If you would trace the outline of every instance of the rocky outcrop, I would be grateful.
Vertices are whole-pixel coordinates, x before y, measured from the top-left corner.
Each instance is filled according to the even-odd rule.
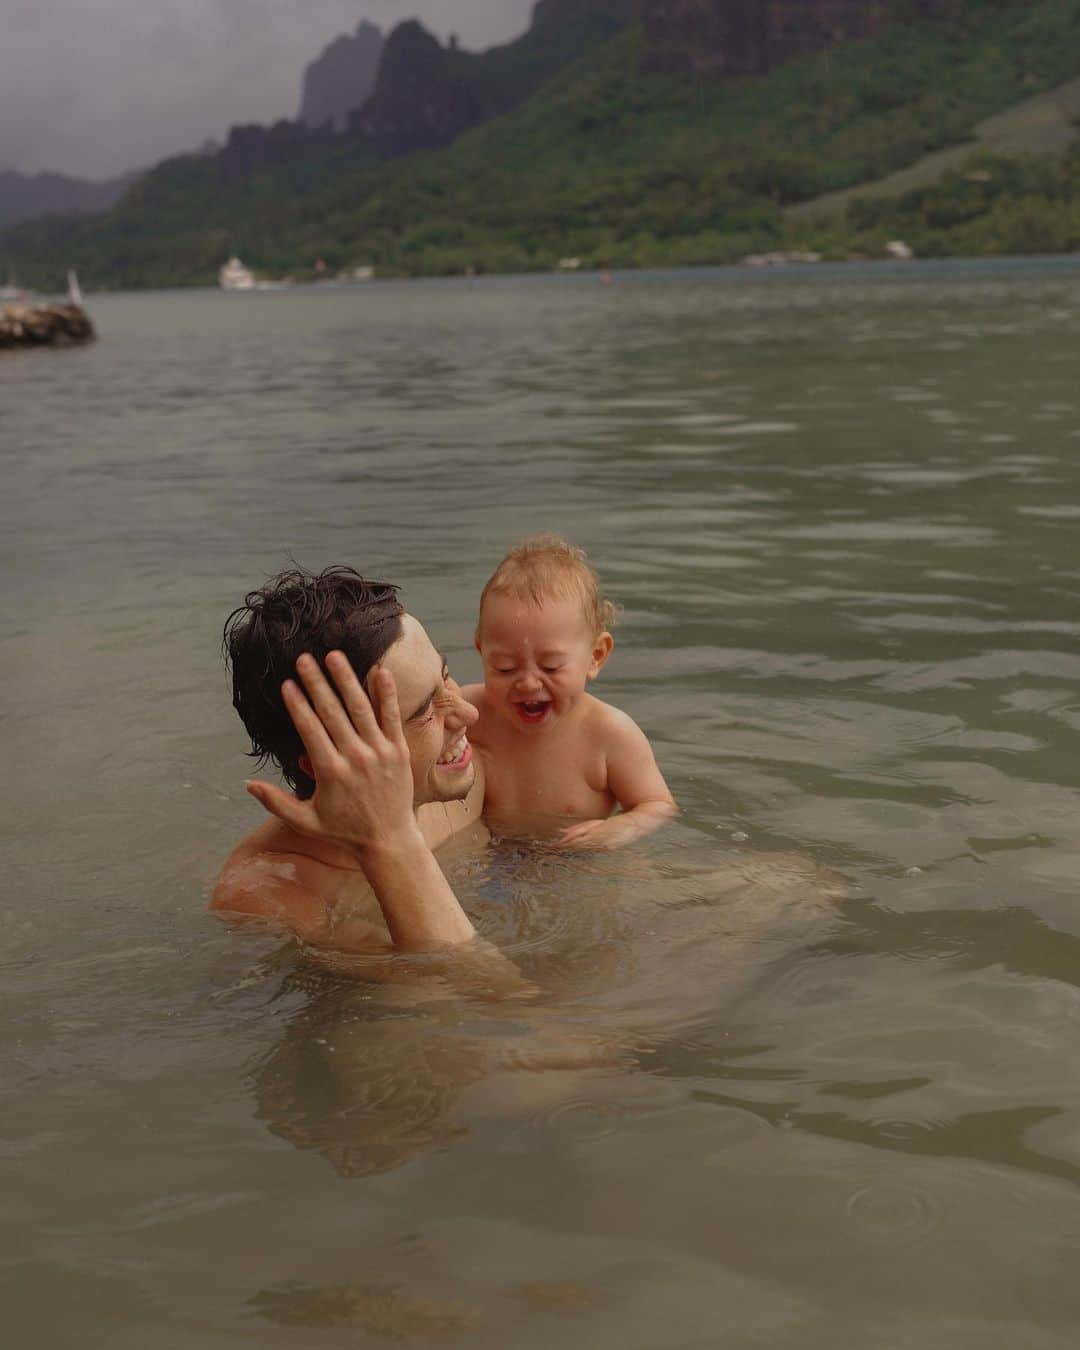
[[[349,119],[350,130],[370,137],[383,154],[390,156],[447,145],[468,129],[515,108],[570,63],[605,42],[640,17],[641,0],[537,0],[529,30],[515,41],[476,54],[460,50],[454,40],[446,49],[414,19],[398,25],[386,40],[374,93],[368,103]]]
[[[894,6],[886,0],[770,0],[767,6],[768,24],[767,44],[770,63],[777,64],[797,54],[817,51],[845,41],[879,37],[894,20]]]
[[[529,33],[521,42],[546,30],[557,30],[564,35],[570,33],[580,38],[582,31],[602,38],[611,36],[637,19],[641,12],[641,0],[537,0],[533,10]]]
[[[385,43],[375,90],[367,104],[349,117],[349,130],[369,137],[383,155],[391,156],[448,145],[465,131],[508,110],[516,100],[500,90],[496,82],[486,77],[482,57],[459,51],[455,47],[445,48],[415,19],[397,25]]]
[[[36,305],[8,304],[0,308],[0,349],[37,346],[66,346],[93,340],[95,333],[92,323],[81,306],[57,303]]]
[[[896,7],[892,0],[645,0],[644,23],[650,46],[645,69],[660,71],[692,71],[711,70],[732,75],[763,74],[795,55],[822,50],[839,42],[879,37],[896,18]],[[936,0],[921,0],[931,7]]]
[[[299,121],[311,129],[327,125],[339,133],[347,129],[349,113],[363,105],[374,90],[384,43],[383,34],[377,26],[364,19],[352,36],[340,36],[328,45],[319,56],[306,67],[303,82]]]

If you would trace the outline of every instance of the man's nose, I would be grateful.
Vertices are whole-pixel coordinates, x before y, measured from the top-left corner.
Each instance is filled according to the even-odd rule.
[[[447,715],[447,721],[454,725],[466,728],[472,725],[477,721],[479,714],[478,710],[462,696],[458,688],[452,690],[453,700]]]

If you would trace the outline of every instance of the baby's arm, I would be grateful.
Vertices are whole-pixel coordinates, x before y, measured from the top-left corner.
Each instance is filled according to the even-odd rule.
[[[606,706],[605,732],[608,738],[606,749],[608,786],[621,808],[620,812],[606,819],[585,821],[567,828],[560,836],[559,843],[568,848],[611,849],[630,843],[654,830],[679,813],[676,804],[656,763],[652,749],[645,735],[632,719],[615,709]]]

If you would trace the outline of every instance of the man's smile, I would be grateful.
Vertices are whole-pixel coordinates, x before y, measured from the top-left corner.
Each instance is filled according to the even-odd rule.
[[[457,771],[467,768],[472,760],[472,748],[467,739],[467,735],[463,732],[443,754],[437,762],[438,767],[451,769]]]

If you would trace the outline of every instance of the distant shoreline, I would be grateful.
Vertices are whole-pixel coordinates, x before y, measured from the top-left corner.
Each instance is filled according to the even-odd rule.
[[[1050,276],[1057,272],[1080,274],[1080,250],[1073,253],[988,255],[918,258],[906,261],[890,259],[849,259],[759,267],[736,264],[710,264],[644,268],[608,269],[613,285],[602,289],[617,290],[619,285],[641,285],[666,279],[711,277],[729,282],[774,284],[789,280],[857,278],[918,278],[942,273],[958,277],[977,274]],[[284,289],[235,294],[213,286],[187,286],[93,291],[88,301],[122,297],[163,295],[180,296],[219,296],[223,303],[242,306],[274,300],[282,303],[301,302],[314,295],[351,295],[361,299],[373,286],[414,285],[486,287],[517,283],[575,288],[601,287],[602,269],[583,269],[569,273],[553,270],[428,276],[386,276],[361,284],[299,283]]]

